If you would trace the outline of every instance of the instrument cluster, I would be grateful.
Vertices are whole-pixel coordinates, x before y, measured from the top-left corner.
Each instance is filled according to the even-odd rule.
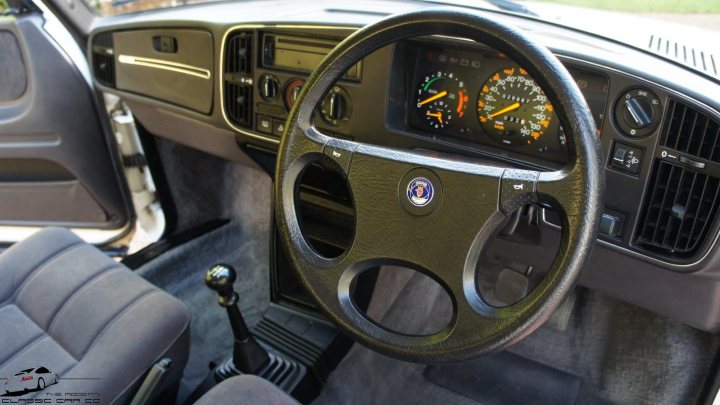
[[[406,124],[411,131],[454,143],[476,148],[486,145],[495,146],[511,153],[535,157],[560,164],[566,161],[566,139],[552,106],[542,89],[524,69],[503,55],[488,49],[467,49],[452,45],[446,46],[418,41],[407,43],[405,47],[406,77],[410,81],[406,87],[409,91]],[[608,95],[608,79],[601,74],[570,67],[570,72],[588,101],[598,128],[602,127]]]

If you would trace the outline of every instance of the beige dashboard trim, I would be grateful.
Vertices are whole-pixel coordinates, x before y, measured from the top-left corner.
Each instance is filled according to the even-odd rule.
[[[206,80],[211,78],[211,74],[210,70],[190,65],[157,59],[122,54],[118,56],[118,60],[120,63],[151,68],[172,71],[178,73],[189,75],[201,78]]]
[[[269,28],[292,29],[315,29],[342,30],[355,31],[361,27],[347,26],[293,24],[241,24],[233,26],[226,30],[222,38],[220,53],[220,62],[218,65],[218,69],[220,104],[220,108],[223,118],[227,125],[235,131],[245,136],[275,144],[279,144],[280,140],[275,138],[252,133],[245,129],[241,129],[232,123],[227,116],[224,105],[224,58],[226,41],[228,36],[233,32],[239,30],[260,29]]]

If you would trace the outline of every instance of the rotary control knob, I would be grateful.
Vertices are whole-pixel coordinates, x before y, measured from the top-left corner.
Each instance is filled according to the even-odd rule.
[[[335,86],[330,91],[323,101],[320,112],[325,122],[331,125],[336,126],[344,125],[350,118],[352,111],[350,98],[348,93],[341,87]]]
[[[654,112],[651,104],[647,99],[638,97],[632,97],[625,100],[623,107],[623,119],[628,125],[636,129],[647,128],[653,121]]]
[[[660,123],[662,108],[660,101],[656,95],[648,90],[639,88],[626,91],[618,100],[615,107],[615,118],[618,125],[625,134],[631,137],[641,137],[649,134],[655,130]]]
[[[302,89],[304,82],[299,79],[294,79],[287,83],[285,88],[284,97],[286,106],[289,111],[294,104],[298,97]]]
[[[263,99],[269,100],[273,100],[277,97],[279,88],[278,79],[271,75],[264,75],[261,79],[259,83],[260,89],[260,93]]]

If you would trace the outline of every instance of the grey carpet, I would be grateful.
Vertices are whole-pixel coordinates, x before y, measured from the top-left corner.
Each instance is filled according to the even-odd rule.
[[[350,405],[375,404],[474,404],[471,399],[426,381],[423,375],[426,366],[396,360],[374,352],[360,345],[356,344],[330,377],[320,396],[313,402],[317,404],[345,404]],[[379,274],[374,297],[368,309],[368,315],[388,327],[398,330],[412,331],[419,333],[439,330],[450,313],[447,296],[438,285],[426,277],[392,267],[385,267]]]
[[[157,137],[156,143],[163,165],[168,186],[173,196],[178,218],[177,231],[185,230],[214,219],[223,218],[232,219],[229,224],[161,255],[137,270],[141,276],[185,302],[191,313],[191,338],[190,357],[183,376],[177,402],[182,404],[208,374],[208,363],[231,354],[233,338],[226,313],[217,303],[217,295],[204,285],[204,274],[209,267],[217,263],[227,263],[234,266],[238,273],[235,288],[239,295],[239,306],[247,322],[251,327],[258,322],[269,304],[269,247],[271,223],[271,179],[266,173],[230,162]]]
[[[239,274],[234,287],[240,296],[239,305],[246,322],[251,326],[259,322],[269,302],[269,273],[267,255],[267,237],[256,237],[238,222],[231,222],[223,227],[192,241],[161,256],[138,270],[139,274],[183,301],[190,308],[191,317],[190,330],[191,341],[189,360],[184,372],[178,396],[178,403],[182,403],[204,379],[209,371],[208,364],[229,355],[232,351],[233,337],[225,310],[217,304],[217,294],[204,286],[204,274],[209,267],[220,262],[233,265]]]
[[[219,218],[237,218],[254,229],[265,232],[250,236],[255,237],[265,237],[270,226],[270,215],[272,208],[272,181],[268,174],[257,169],[245,166],[160,138],[154,138],[162,162],[167,184],[173,198],[177,217],[176,232],[186,230]]]
[[[579,289],[577,306],[565,332],[545,326],[508,351],[578,376],[582,379],[578,403],[661,404],[693,403],[708,372],[712,358],[718,347],[718,337],[656,315],[643,309],[611,299],[585,289]],[[402,403],[425,404],[455,404],[478,403],[461,393],[443,388],[424,377],[426,366],[398,361],[373,352],[357,344],[330,377],[327,385],[315,404],[383,404]],[[425,282],[419,277],[399,277],[392,272],[382,271],[377,284],[383,290],[403,291],[399,294],[387,294],[372,302],[369,311],[374,319],[382,319],[383,324],[405,323],[407,328],[432,330],[437,328],[427,316],[438,311],[441,302],[437,284]],[[472,362],[453,365],[456,373],[471,372]]]

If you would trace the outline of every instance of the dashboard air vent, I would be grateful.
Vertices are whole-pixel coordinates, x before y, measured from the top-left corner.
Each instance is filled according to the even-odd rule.
[[[234,124],[246,128],[252,128],[252,121],[253,113],[252,109],[253,79],[252,75],[253,67],[253,31],[235,31],[228,36],[225,49],[224,72],[223,78],[224,106],[227,118]]]
[[[228,118],[235,124],[249,128],[252,124],[252,87],[245,85],[229,82],[225,82],[225,107]]]
[[[252,73],[252,62],[253,36],[251,32],[235,32],[228,38],[226,46],[225,69],[226,73],[247,75],[250,76]]]
[[[115,70],[114,49],[112,33],[100,33],[94,37],[92,45],[92,55],[93,71],[97,80],[104,85],[111,87],[115,87]]]
[[[668,117],[669,121],[666,125],[666,131],[663,135],[661,142],[663,146],[704,159],[720,163],[720,143],[718,139],[720,135],[720,124],[694,109],[677,101],[670,101],[668,111]]]
[[[649,251],[674,259],[685,259],[693,257],[699,250],[708,236],[716,216],[720,199],[720,183],[718,179],[672,163],[658,160],[655,165],[643,213],[637,229],[635,241],[636,245]]]

